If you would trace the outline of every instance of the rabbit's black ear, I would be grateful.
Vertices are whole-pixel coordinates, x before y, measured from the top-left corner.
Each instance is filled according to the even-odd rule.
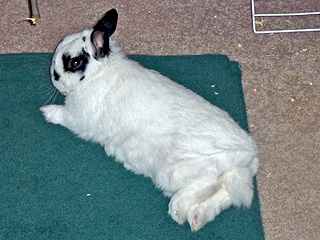
[[[109,38],[114,32],[116,28],[118,18],[118,14],[116,10],[114,9],[110,9],[96,24],[93,28],[93,32],[91,34],[91,40],[96,50],[96,54],[95,54],[97,58],[103,57],[106,55],[108,56],[110,52],[109,43]]]

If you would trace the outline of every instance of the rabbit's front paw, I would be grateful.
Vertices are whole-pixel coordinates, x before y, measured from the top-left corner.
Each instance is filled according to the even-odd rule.
[[[48,123],[61,124],[62,124],[63,118],[63,106],[55,105],[48,105],[40,108],[40,110]]]

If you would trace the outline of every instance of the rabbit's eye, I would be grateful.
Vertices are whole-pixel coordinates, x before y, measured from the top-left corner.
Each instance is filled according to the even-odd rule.
[[[69,66],[67,66],[71,69],[75,70],[81,66],[82,62],[82,60],[77,58],[73,58],[75,59],[71,59],[69,62]]]
[[[81,54],[78,56],[72,58],[71,56],[67,54],[63,54],[62,59],[63,65],[66,72],[78,72],[76,71],[84,72],[89,61],[90,55],[83,49]]]

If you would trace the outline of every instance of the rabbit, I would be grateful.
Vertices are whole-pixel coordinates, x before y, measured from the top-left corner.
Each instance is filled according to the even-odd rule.
[[[117,27],[118,15],[116,9],[110,9],[92,28],[65,37],[58,45],[54,54],[50,70],[52,85],[65,96],[64,105],[49,105],[41,107],[40,110],[48,122],[64,126],[83,139],[102,144],[107,155],[113,156],[127,169],[152,179],[156,187],[162,191],[164,195],[170,198],[168,214],[180,225],[187,221],[193,231],[197,231],[217,216],[222,211],[233,205],[239,207],[250,207],[253,197],[253,177],[257,173],[259,161],[258,150],[255,140],[244,130],[224,111],[208,102],[200,96],[157,72],[145,68],[138,63],[128,58],[124,52],[111,37]]]

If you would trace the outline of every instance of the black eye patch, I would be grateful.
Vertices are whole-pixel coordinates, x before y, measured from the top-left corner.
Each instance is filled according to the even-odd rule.
[[[54,80],[59,81],[60,79],[60,75],[54,70],[53,72]]]
[[[62,59],[65,71],[68,72],[74,72],[79,71],[84,72],[89,61],[90,55],[83,49],[82,48],[82,52],[79,56],[71,58],[71,56],[67,54],[62,55]]]

